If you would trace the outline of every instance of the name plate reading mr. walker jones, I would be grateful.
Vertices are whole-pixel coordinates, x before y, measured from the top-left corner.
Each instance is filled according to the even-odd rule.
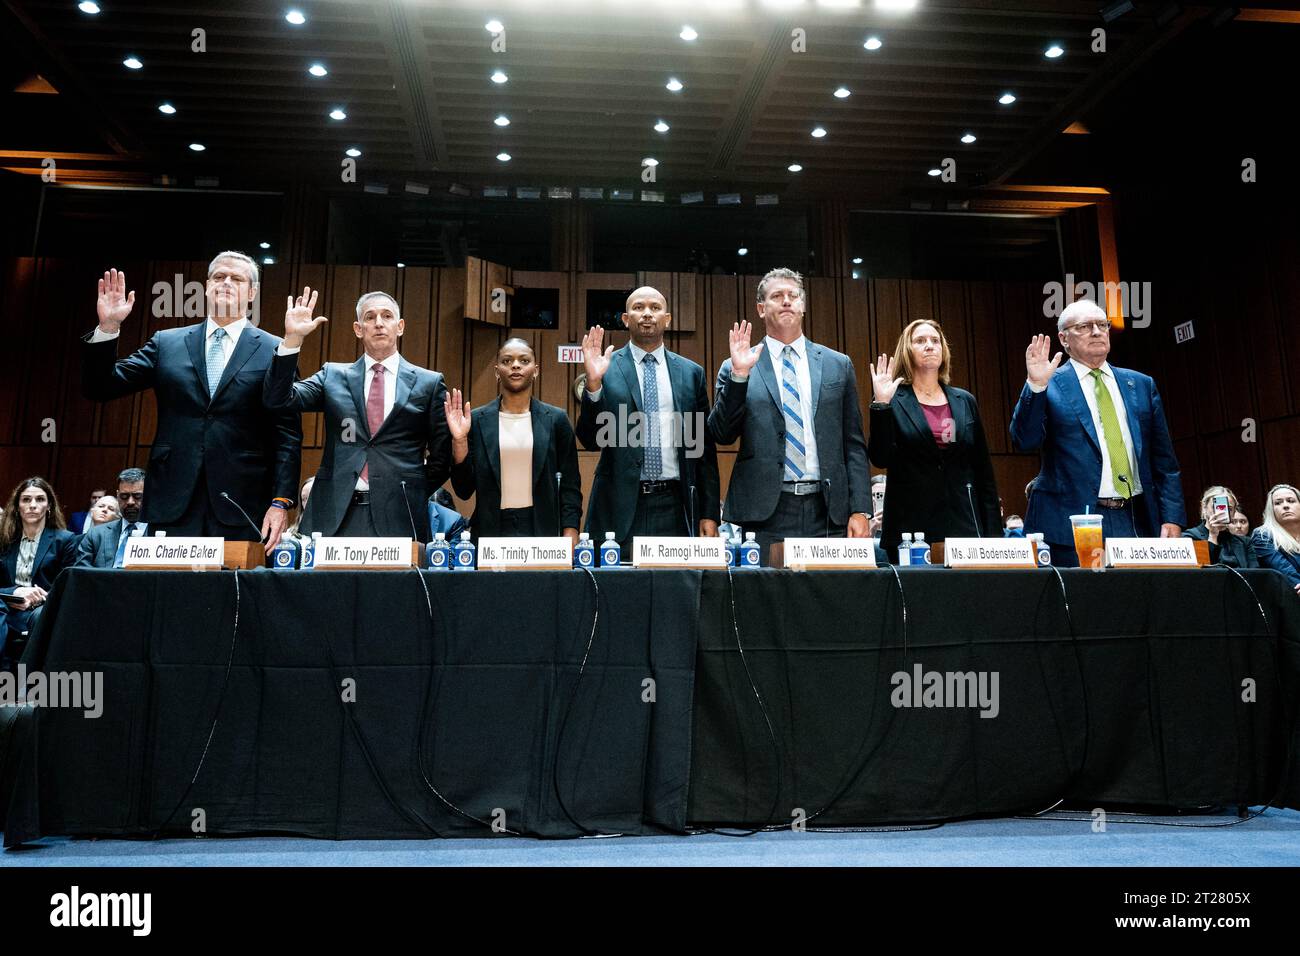
[[[944,543],[945,566],[953,568],[1037,568],[1034,542],[1023,538],[948,538]]]
[[[636,536],[633,540],[633,566],[639,568],[673,568],[726,569],[726,564],[723,539],[719,537],[688,537]]]
[[[394,537],[322,537],[315,541],[314,560],[314,570],[341,569],[402,569],[419,565],[419,544],[410,538]]]
[[[1106,565],[1110,567],[1186,567],[1195,568],[1200,566],[1192,538],[1108,538],[1105,542]]]
[[[870,538],[784,538],[784,563],[786,568],[793,570],[841,569],[876,568],[874,541]]]
[[[479,539],[477,557],[477,568],[483,570],[531,569],[546,570],[567,570],[573,567],[572,543],[568,537],[484,537]]]
[[[132,535],[128,538],[123,557],[123,567],[129,569],[221,570],[224,562],[224,539],[220,537],[203,537],[185,536],[177,537]]]

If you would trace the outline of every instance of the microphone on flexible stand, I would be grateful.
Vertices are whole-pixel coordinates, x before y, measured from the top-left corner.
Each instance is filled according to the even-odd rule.
[[[563,537],[563,518],[561,500],[562,472],[558,471],[555,474],[555,504],[557,528],[557,536]]]
[[[412,539],[416,541],[419,540],[412,512],[407,495],[406,481],[403,479],[399,482],[403,492],[403,500],[407,510],[412,534]],[[373,514],[372,516],[372,527],[373,525]]]
[[[825,516],[824,529],[824,537],[829,539],[829,515],[830,499],[831,479],[825,478],[820,481],[825,486],[824,495],[824,512]]]
[[[245,518],[258,536],[256,540],[264,543],[268,540],[269,534],[263,535],[260,527],[256,524],[242,507],[226,491],[221,491],[220,495],[234,506]]]
[[[1128,506],[1126,510],[1128,511],[1130,520],[1130,527],[1134,537],[1140,537],[1137,533],[1133,511],[1133,491],[1131,483],[1127,475],[1123,474],[1118,474],[1118,479],[1123,482],[1128,492]]]
[[[977,537],[983,537],[982,531],[977,512],[973,502],[972,486],[972,482],[966,482],[965,486],[967,491],[968,501],[977,532]]]

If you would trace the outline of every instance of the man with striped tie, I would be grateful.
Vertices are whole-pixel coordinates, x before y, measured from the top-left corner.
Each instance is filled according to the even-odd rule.
[[[868,462],[854,369],[848,356],[808,341],[802,328],[806,305],[801,275],[784,267],[767,272],[757,286],[757,314],[764,321],[766,337],[751,348],[751,324],[738,322],[730,332],[730,358],[723,362],[717,380],[708,430],[719,445],[741,440],[726,499],[728,518],[755,534],[766,563],[770,545],[787,537],[869,536],[869,515],[872,510]]]

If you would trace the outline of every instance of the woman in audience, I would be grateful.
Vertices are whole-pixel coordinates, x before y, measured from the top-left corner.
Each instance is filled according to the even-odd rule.
[[[121,517],[119,504],[117,498],[111,495],[104,495],[99,498],[91,509],[90,516],[92,527],[108,523]]]
[[[1236,510],[1233,515],[1228,529],[1235,535],[1240,538],[1249,539],[1251,529],[1250,529],[1248,516],[1242,510]]]
[[[1211,486],[1202,493],[1200,504],[1201,523],[1183,532],[1183,536],[1209,542],[1210,563],[1239,568],[1258,568],[1259,564],[1252,542],[1233,533],[1230,526],[1230,517],[1239,507],[1237,496],[1225,486]],[[1214,507],[1216,497],[1227,497],[1227,510],[1216,511]]]
[[[1260,566],[1274,569],[1283,574],[1296,591],[1300,594],[1300,496],[1295,487],[1288,484],[1279,484],[1270,489],[1262,518],[1262,524],[1253,532],[1252,541]]]
[[[0,597],[5,608],[3,625],[0,629],[0,669],[13,670],[19,659],[28,634],[35,624],[35,618],[57,576],[75,562],[78,536],[68,531],[53,488],[42,478],[34,477],[23,481],[14,490],[0,518]]]

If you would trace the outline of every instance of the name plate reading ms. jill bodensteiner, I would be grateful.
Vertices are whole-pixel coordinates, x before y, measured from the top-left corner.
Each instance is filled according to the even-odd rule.
[[[874,540],[870,538],[784,538],[784,564],[787,569],[798,570],[876,568]]]
[[[1105,556],[1107,566],[1116,568],[1129,567],[1200,567],[1192,538],[1108,538],[1105,542]]]
[[[572,544],[568,537],[482,537],[478,542],[477,567],[481,570],[531,569],[544,570],[567,570],[572,568],[573,562]]]
[[[219,570],[223,567],[225,543],[222,537],[179,536],[175,537],[133,535],[128,538],[123,557],[123,567],[129,569]]]
[[[341,569],[403,569],[419,565],[419,544],[408,537],[322,537],[315,540],[314,557],[314,568],[318,570]]]
[[[636,536],[633,540],[633,566],[640,568],[675,568],[726,569],[726,564],[723,539],[719,537],[688,537]]]
[[[945,565],[952,568],[1037,568],[1037,562],[1034,541],[1022,538],[948,538],[944,543],[944,553]]]

